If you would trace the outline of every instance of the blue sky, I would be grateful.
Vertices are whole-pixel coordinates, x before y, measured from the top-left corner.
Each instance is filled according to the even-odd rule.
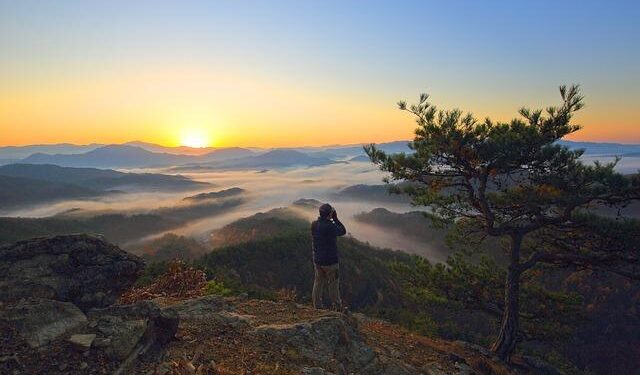
[[[352,106],[367,108],[390,107],[399,99],[412,99],[425,90],[432,94],[433,102],[444,107],[459,107],[481,116],[509,119],[520,105],[543,106],[557,103],[557,85],[565,83],[581,83],[588,105],[578,119],[586,126],[578,139],[640,142],[639,108],[640,94],[640,1],[208,1],[0,1],[0,83],[6,84],[0,100],[19,90],[47,90],[49,86],[84,80],[90,82],[97,77],[125,77],[160,67],[207,70],[217,75],[239,76],[283,89],[281,101],[301,91],[325,97],[344,98]],[[305,126],[303,114],[281,114],[284,122]],[[352,119],[337,103],[333,115],[325,120]],[[0,113],[0,127],[17,117],[17,113]],[[252,94],[250,88],[237,94],[236,101]],[[269,125],[280,118],[265,112]],[[402,138],[400,133],[389,133],[388,138]],[[370,120],[376,127],[392,126]],[[258,117],[242,121],[254,124]],[[379,138],[387,133],[378,128]],[[268,96],[268,89],[256,91]],[[96,135],[100,137],[100,127],[96,124]]]

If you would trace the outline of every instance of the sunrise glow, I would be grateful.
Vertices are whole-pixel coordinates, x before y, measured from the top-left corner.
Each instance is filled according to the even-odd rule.
[[[41,2],[21,1],[0,3],[0,130],[0,146],[42,143],[116,143],[139,140],[167,145],[216,146],[271,147],[379,142],[413,138],[414,119],[396,110],[397,100],[413,101],[426,90],[438,107],[471,111],[479,118],[510,121],[521,106],[544,108],[558,103],[557,85],[577,83],[582,85],[586,106],[575,119],[584,128],[571,139],[589,141],[640,142],[640,91],[640,50],[637,43],[636,10],[623,11],[602,1],[577,5],[553,3],[553,12],[535,2],[509,5],[469,2],[460,7],[444,2],[434,6],[419,2],[378,4],[366,13],[354,3],[331,2],[318,6],[281,1],[275,3],[257,2],[243,8],[226,2],[183,2],[177,3],[129,2],[125,8],[114,2]],[[192,123],[202,128],[215,123],[215,140],[200,128],[189,130]],[[545,19],[545,28],[526,26],[530,19]],[[457,23],[448,22],[449,14],[457,14]]]
[[[211,146],[211,139],[209,135],[204,131],[200,129],[185,129],[182,133],[180,140],[180,145],[195,148],[202,148]]]

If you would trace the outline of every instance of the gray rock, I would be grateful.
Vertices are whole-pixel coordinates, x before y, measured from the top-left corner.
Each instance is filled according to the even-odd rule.
[[[109,344],[104,347],[104,351],[112,357],[118,360],[125,360],[138,344],[142,338],[147,328],[147,321],[142,319],[132,320],[126,320],[118,316],[105,316],[99,320],[97,328],[100,333],[105,336]]]
[[[96,337],[96,334],[73,334],[68,340],[73,346],[75,348],[82,351],[85,351],[90,349]]]
[[[20,336],[32,347],[39,347],[46,344],[55,339],[64,335],[73,330],[82,328],[86,325],[87,319],[83,312],[77,307],[71,303],[37,298],[35,299],[22,300],[16,303],[3,306],[0,310],[0,319],[6,321],[16,327]]]
[[[258,327],[252,332],[256,335],[264,337],[275,342],[281,342],[287,345],[302,357],[325,368],[334,368],[337,362],[339,372],[377,375],[382,374],[392,374],[396,375],[418,374],[416,370],[398,361],[387,358],[380,358],[363,340],[355,327],[343,315],[335,314],[307,322],[282,325],[266,325]]]
[[[134,304],[128,305],[115,305],[102,309],[93,309],[87,313],[90,322],[95,322],[95,329],[99,336],[100,345],[106,353],[119,360],[133,360],[139,356],[155,354],[170,341],[175,337],[179,323],[179,319],[175,311],[167,309],[162,309],[152,301],[145,301]]]
[[[97,237],[86,235],[67,235],[26,240],[0,247],[0,301],[14,301],[30,297],[44,298],[73,303],[85,311],[93,307],[104,307],[114,303],[121,293],[133,283],[145,265],[142,260]]]
[[[208,318],[212,315],[223,311],[228,307],[223,297],[216,295],[210,295],[188,300],[170,307],[166,308],[166,310],[172,310],[182,319]]]

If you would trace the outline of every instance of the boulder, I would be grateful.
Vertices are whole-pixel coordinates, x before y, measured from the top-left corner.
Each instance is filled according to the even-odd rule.
[[[187,300],[167,308],[167,310],[172,310],[182,319],[206,318],[211,316],[213,314],[221,312],[229,308],[223,297],[216,295],[209,295],[201,297]]]
[[[3,306],[0,310],[0,320],[3,320],[16,327],[18,333],[30,346],[34,348],[42,346],[74,330],[84,327],[87,323],[87,319],[84,313],[77,307],[71,303],[52,300],[34,298]]]
[[[67,341],[75,348],[80,351],[86,351],[90,349],[96,337],[96,334],[73,334]]]
[[[192,320],[203,319],[218,325],[223,325],[231,328],[240,329],[248,328],[254,319],[253,316],[240,314],[227,310],[232,310],[233,306],[228,304],[223,297],[215,295],[209,295],[185,301],[166,308],[165,310],[174,312],[178,315],[180,319],[185,321]]]
[[[88,312],[89,324],[98,336],[96,340],[107,354],[118,360],[131,360],[143,355],[153,355],[174,338],[178,328],[179,318],[174,310],[162,309],[155,303],[151,301],[144,301],[129,305],[115,305],[102,309],[94,309]]]
[[[133,284],[144,266],[143,261],[98,237],[87,235],[66,235],[31,239],[0,247],[0,301],[16,301],[22,298],[33,297],[43,298],[73,303],[84,311],[94,307],[105,307],[114,303],[123,290]]]
[[[380,374],[396,374],[400,375],[417,374],[416,370],[411,367],[389,358],[378,356],[363,340],[357,330],[349,320],[339,313],[307,322],[293,324],[271,325],[266,325],[256,328],[253,333],[258,336],[265,338],[275,343],[280,343],[288,346],[300,356],[320,365],[322,369],[330,368],[335,371],[335,364],[338,364],[337,373]],[[305,370],[318,373],[319,368]]]

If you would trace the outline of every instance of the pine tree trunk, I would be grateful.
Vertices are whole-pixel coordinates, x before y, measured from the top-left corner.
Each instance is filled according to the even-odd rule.
[[[516,344],[519,327],[519,292],[521,271],[519,266],[520,250],[522,239],[519,235],[511,237],[511,259],[505,286],[505,304],[500,331],[498,336],[491,349],[498,357],[505,361],[509,360],[514,351]]]

